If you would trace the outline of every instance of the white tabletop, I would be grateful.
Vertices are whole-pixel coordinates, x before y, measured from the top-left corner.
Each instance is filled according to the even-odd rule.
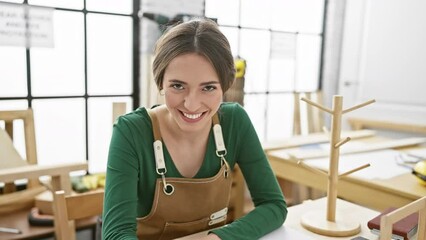
[[[316,239],[321,240],[329,240],[333,239],[344,240],[349,240],[354,238],[357,236],[361,236],[371,240],[378,239],[378,237],[370,232],[367,226],[368,221],[379,214],[379,212],[339,199],[337,199],[337,203],[336,212],[343,216],[359,221],[361,228],[361,232],[356,235],[348,237],[330,237],[316,234],[304,228],[300,223],[301,218],[304,214],[315,210],[326,209],[327,201],[326,197],[311,201],[305,201],[304,203],[294,206],[288,208],[288,216],[283,226],[261,238],[263,240],[296,240],[294,239],[312,240]],[[206,235],[208,231],[205,231],[178,239],[182,240],[194,240]]]

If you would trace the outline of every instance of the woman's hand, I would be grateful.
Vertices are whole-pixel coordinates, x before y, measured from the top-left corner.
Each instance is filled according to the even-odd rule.
[[[216,235],[217,234],[211,233],[206,236],[200,239],[201,240],[222,240]]]

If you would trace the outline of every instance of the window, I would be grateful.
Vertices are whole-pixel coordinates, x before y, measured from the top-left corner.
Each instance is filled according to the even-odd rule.
[[[0,110],[9,110],[33,108],[35,120],[38,160],[40,165],[81,161],[89,159],[89,172],[105,172],[108,150],[112,127],[112,102],[126,102],[128,111],[139,104],[139,19],[136,14],[139,10],[139,1],[124,0],[120,1],[106,0],[29,0],[25,1],[4,1],[0,4],[12,4],[19,7],[39,7],[53,9],[54,48],[14,46],[0,46]],[[15,140],[24,143],[19,132],[15,136]],[[22,148],[17,150],[24,156],[26,151]]]
[[[252,121],[261,140],[274,140],[291,136],[292,132],[292,122],[293,102],[292,93],[296,91],[319,91],[321,78],[321,63],[325,1],[311,0],[266,0],[262,1],[254,0],[205,0],[205,13],[207,17],[216,18],[222,30],[230,42],[233,54],[246,60],[247,66],[245,77],[245,94],[244,105]]]

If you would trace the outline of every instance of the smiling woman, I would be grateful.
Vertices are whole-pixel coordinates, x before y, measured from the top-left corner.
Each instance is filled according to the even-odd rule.
[[[154,77],[158,88],[165,96],[165,104],[152,109],[140,108],[119,118],[115,124],[109,152],[105,193],[103,221],[103,239],[172,239],[189,234],[214,228],[204,239],[257,239],[281,226],[287,215],[286,203],[248,115],[242,107],[236,103],[222,103],[223,94],[233,83],[235,76],[234,62],[227,39],[219,30],[217,24],[207,19],[194,19],[169,29],[159,40],[156,46],[153,68]],[[253,212],[221,229],[226,222],[232,182],[232,169],[238,164],[245,178],[255,205]]]

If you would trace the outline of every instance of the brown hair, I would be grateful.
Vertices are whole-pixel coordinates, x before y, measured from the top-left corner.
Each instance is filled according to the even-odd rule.
[[[232,84],[235,78],[235,70],[233,57],[230,48],[229,42],[220,30],[215,22],[206,18],[193,19],[187,22],[181,23],[171,28],[163,34],[157,42],[154,50],[153,73],[158,90],[162,88],[164,74],[165,70],[171,61],[178,56],[189,53],[197,53],[207,58],[213,66],[219,78],[222,90],[226,92]]]

